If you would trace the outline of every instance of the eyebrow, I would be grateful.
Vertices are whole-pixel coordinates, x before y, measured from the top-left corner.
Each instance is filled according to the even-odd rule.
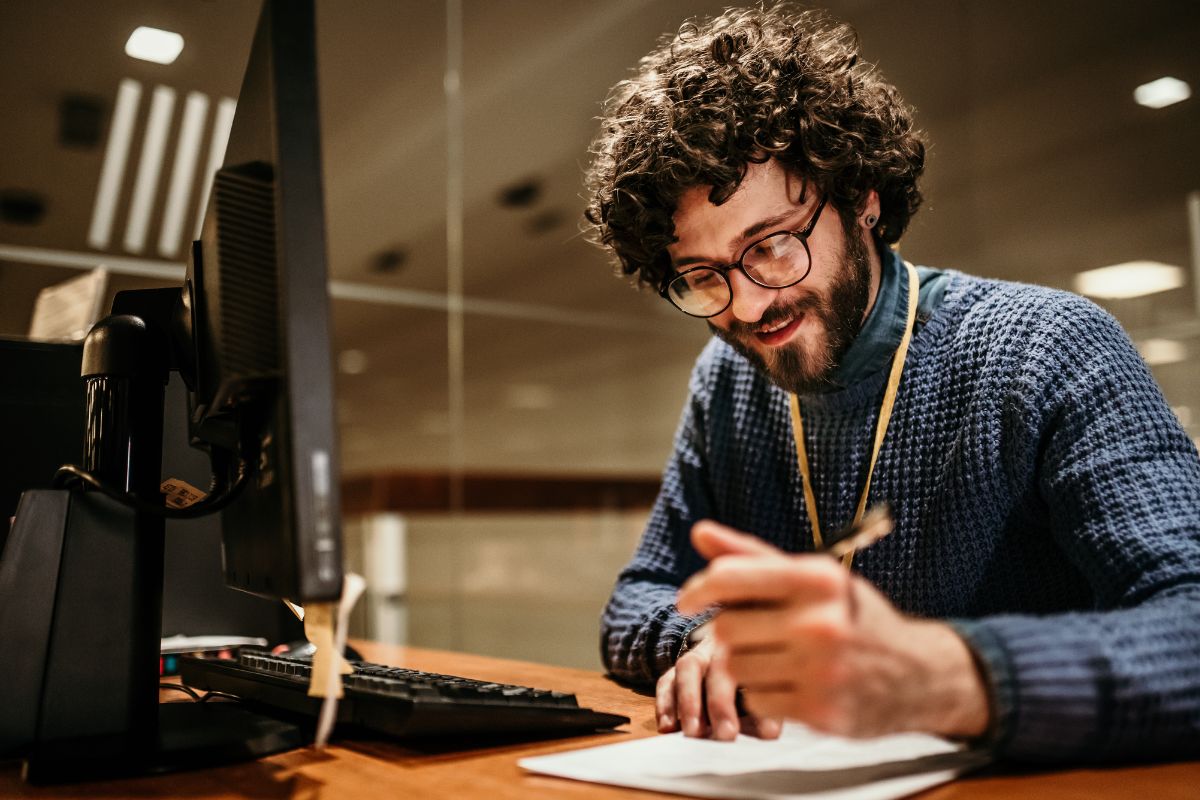
[[[764,219],[749,226],[738,235],[731,239],[728,245],[729,251],[736,251],[741,243],[769,229],[778,227],[786,220],[797,214],[801,209],[794,208]],[[707,264],[720,263],[720,259],[707,258],[696,256],[690,256],[672,261],[672,266],[677,269],[686,266],[699,263]]]
[[[799,209],[791,209],[791,210],[765,219],[748,227],[737,237],[730,241],[730,249],[734,249],[741,243],[769,229],[777,227],[785,220],[797,214]]]

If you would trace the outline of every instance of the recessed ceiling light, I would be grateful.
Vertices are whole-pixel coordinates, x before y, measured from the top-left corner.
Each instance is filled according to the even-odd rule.
[[[375,256],[371,264],[372,271],[382,274],[389,274],[398,272],[407,263],[408,257],[407,251],[403,247],[395,246],[384,250]]]
[[[1081,272],[1075,276],[1074,287],[1077,292],[1088,296],[1109,299],[1121,299],[1151,294],[1179,288],[1184,284],[1184,271],[1179,267],[1151,261],[1133,261]]]
[[[513,184],[502,189],[499,195],[499,201],[502,206],[513,208],[520,208],[529,207],[535,204],[542,194],[542,184],[535,178],[530,178]]]
[[[172,64],[182,51],[184,44],[183,37],[177,33],[140,25],[130,36],[125,46],[126,54],[135,58],[161,64]]]
[[[361,350],[355,349],[348,349],[341,352],[338,357],[338,365],[341,372],[350,375],[356,375],[364,373],[367,369],[369,364],[369,359],[366,353]]]
[[[1149,108],[1159,109],[1188,99],[1191,95],[1190,86],[1185,82],[1174,77],[1166,76],[1139,86],[1134,91],[1135,102]]]

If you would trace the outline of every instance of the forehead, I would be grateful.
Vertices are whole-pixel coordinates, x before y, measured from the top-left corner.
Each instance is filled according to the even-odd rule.
[[[778,162],[773,160],[760,164],[750,164],[737,190],[723,204],[715,205],[709,201],[710,186],[689,187],[680,197],[673,218],[677,241],[668,247],[668,252],[674,260],[691,257],[714,258],[726,256],[731,243],[745,230],[767,218],[792,211],[800,207],[799,200],[803,191],[803,180],[784,169]]]

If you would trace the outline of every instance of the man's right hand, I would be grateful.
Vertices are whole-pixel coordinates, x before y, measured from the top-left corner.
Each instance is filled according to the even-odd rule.
[[[656,712],[659,733],[666,733],[681,729],[689,737],[711,737],[718,740],[733,740],[739,731],[766,739],[778,738],[781,731],[781,722],[773,719],[756,720],[750,717],[739,718],[736,699],[737,686],[725,666],[725,655],[712,636],[707,636],[678,658],[676,665],[662,675],[656,686]]]

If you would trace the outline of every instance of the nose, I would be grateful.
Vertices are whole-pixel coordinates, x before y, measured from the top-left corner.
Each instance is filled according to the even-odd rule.
[[[735,318],[744,323],[755,323],[759,321],[763,314],[772,303],[779,290],[760,286],[752,281],[739,269],[732,269],[728,274],[732,295],[730,310]]]

